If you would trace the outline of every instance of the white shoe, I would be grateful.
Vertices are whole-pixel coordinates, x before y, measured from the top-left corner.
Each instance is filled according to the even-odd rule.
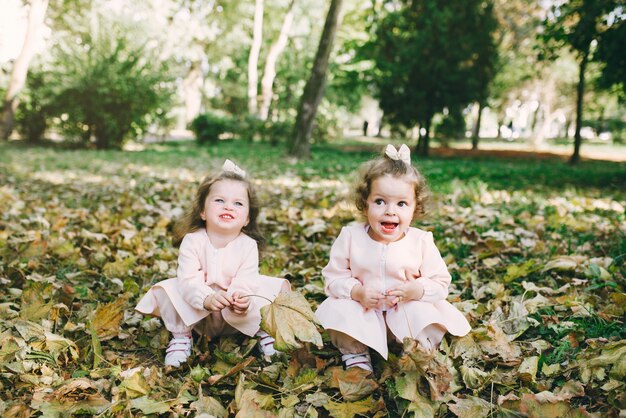
[[[371,372],[373,371],[373,367],[372,367],[370,355],[366,352],[367,353],[353,354],[346,354],[342,355],[342,360],[344,363],[346,369],[353,367],[358,367]]]
[[[274,345],[275,339],[265,332],[264,331],[260,331],[255,335],[259,337],[259,348],[264,357],[270,357],[281,352],[275,349]]]
[[[182,363],[186,362],[188,358],[191,355],[193,338],[191,337],[181,337],[179,338],[172,338],[167,347],[166,352],[164,364],[167,366],[179,367]]]

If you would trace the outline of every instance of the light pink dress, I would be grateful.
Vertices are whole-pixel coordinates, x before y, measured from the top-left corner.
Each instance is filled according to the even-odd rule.
[[[400,240],[387,244],[382,244],[369,237],[366,224],[345,226],[331,248],[329,264],[322,271],[325,281],[325,292],[329,297],[317,308],[316,315],[324,328],[340,331],[375,350],[386,359],[388,354],[387,327],[400,342],[406,337],[416,338],[429,325],[438,324],[453,335],[460,336],[467,334],[471,328],[464,315],[446,300],[451,277],[433,239],[432,233],[411,227]],[[373,286],[382,292],[406,282],[406,271],[421,273],[420,281],[424,284],[424,294],[421,300],[402,302],[395,308],[375,310],[367,310],[358,302],[351,299],[351,289],[357,284]]]
[[[182,332],[181,328],[171,330],[167,323],[179,323],[188,329],[210,315],[216,315],[204,309],[203,304],[206,297],[222,289],[229,292],[239,291],[246,295],[260,295],[272,300],[277,296],[286,280],[260,275],[258,269],[259,260],[257,243],[253,239],[242,233],[223,248],[213,248],[205,229],[186,234],[179,249],[177,277],[159,282],[153,286],[139,302],[135,309],[144,314],[162,316],[166,326],[171,332]],[[232,327],[247,335],[252,336],[259,330],[260,320],[260,308],[269,303],[265,298],[251,297],[251,303],[247,313],[242,315],[236,314],[227,308],[221,311],[224,320]]]

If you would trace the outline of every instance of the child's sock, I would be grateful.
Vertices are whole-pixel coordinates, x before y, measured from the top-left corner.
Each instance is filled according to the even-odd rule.
[[[346,354],[342,355],[342,360],[344,363],[346,369],[353,367],[358,367],[371,372],[373,370],[369,353],[365,352],[364,353],[354,354]]]
[[[261,330],[256,334],[259,338],[259,347],[264,356],[271,356],[280,353],[274,347],[275,339],[268,334],[264,331]]]

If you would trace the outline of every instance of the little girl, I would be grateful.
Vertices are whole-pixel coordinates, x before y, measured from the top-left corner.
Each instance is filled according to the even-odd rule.
[[[364,164],[356,188],[355,203],[366,219],[366,223],[347,226],[343,228],[331,249],[329,262],[322,272],[325,282],[325,291],[328,297],[319,307],[316,314],[324,328],[328,329],[331,341],[340,351],[346,368],[357,366],[372,372],[369,348],[376,350],[385,360],[388,354],[387,332],[400,341],[407,337],[417,340],[425,349],[432,350],[438,346],[446,332],[459,336],[467,334],[471,328],[464,316],[446,300],[451,277],[433,239],[432,233],[410,226],[415,217],[423,214],[426,195],[425,179],[411,164],[409,148],[403,144],[399,150],[388,144],[384,156]]]
[[[276,353],[273,346],[274,339],[260,330],[260,308],[269,302],[263,298],[251,298],[246,296],[254,294],[273,300],[281,290],[290,290],[287,280],[259,275],[257,242],[262,239],[257,224],[259,206],[250,182],[245,172],[229,160],[225,160],[221,173],[203,180],[198,189],[193,205],[179,224],[174,239],[174,245],[180,245],[177,277],[162,281],[154,285],[140,301],[136,308],[140,313],[161,316],[165,326],[173,335],[166,350],[165,365],[177,367],[187,360],[191,353],[192,345],[192,328],[199,333],[214,336],[239,332],[250,336],[259,335],[261,352],[267,356]]]

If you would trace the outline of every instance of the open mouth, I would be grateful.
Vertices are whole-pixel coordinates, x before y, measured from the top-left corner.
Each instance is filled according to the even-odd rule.
[[[398,227],[398,223],[388,222],[381,222],[382,231],[386,233],[393,233],[396,229]]]
[[[220,219],[227,220],[232,220],[235,218],[232,215],[228,214],[223,214],[219,216]]]

